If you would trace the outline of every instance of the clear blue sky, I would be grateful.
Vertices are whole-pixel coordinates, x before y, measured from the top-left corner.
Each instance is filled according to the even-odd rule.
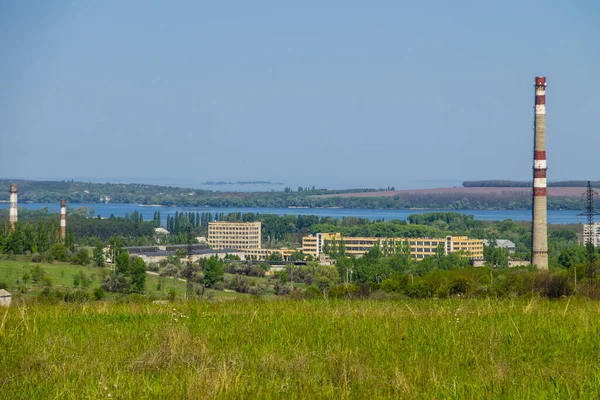
[[[523,0],[487,1],[405,1],[357,2],[304,1],[295,6],[282,5],[289,2],[105,1],[0,1],[0,177],[15,178],[161,182],[191,186],[206,180],[270,180],[303,185],[363,187],[419,187],[469,179],[530,179],[532,162],[533,80],[536,75],[548,76],[548,179],[599,179],[600,129],[600,3],[593,1]]]

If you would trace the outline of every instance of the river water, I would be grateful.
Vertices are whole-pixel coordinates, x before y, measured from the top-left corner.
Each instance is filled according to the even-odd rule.
[[[142,214],[145,220],[152,220],[155,211],[160,211],[162,220],[165,221],[167,215],[173,215],[177,212],[224,213],[236,212],[245,213],[255,213],[285,215],[316,215],[321,217],[330,216],[335,218],[350,217],[359,217],[373,220],[377,219],[390,220],[394,219],[405,220],[409,215],[440,211],[446,212],[450,210],[439,210],[431,209],[423,210],[405,209],[389,210],[367,209],[317,208],[212,208],[190,207],[143,206],[135,204],[71,204],[67,206],[75,208],[86,207],[94,210],[95,214],[105,218],[113,214],[117,217],[137,211]],[[531,221],[531,210],[460,210],[461,213],[474,215],[475,219],[482,220],[500,220],[511,219],[517,221]],[[584,222],[584,218],[577,215],[581,211],[571,210],[548,210],[548,223],[563,224]],[[38,210],[47,206],[50,212],[59,212],[59,204],[31,203],[20,203],[19,208]],[[0,203],[0,209],[9,209],[9,203]]]

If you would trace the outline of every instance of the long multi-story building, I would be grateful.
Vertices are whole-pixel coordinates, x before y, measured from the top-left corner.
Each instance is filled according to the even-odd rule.
[[[597,248],[600,244],[600,222],[596,222],[591,226],[587,224],[583,224],[583,245],[587,245],[591,238],[591,243]]]
[[[208,244],[213,250],[228,249],[260,249],[262,244],[261,239],[261,222],[227,222],[217,221],[208,223]]]
[[[391,238],[369,237],[343,237],[338,233],[316,233],[318,234],[303,237],[302,242],[303,252],[317,258],[323,253],[343,251],[348,256],[360,257],[378,244],[384,254],[389,255],[404,251],[406,244],[410,247],[411,257],[418,260],[441,252],[446,255],[452,253],[459,252],[470,259],[477,260],[483,259],[483,239],[471,239],[465,236],[448,236],[444,238]]]
[[[289,261],[293,253],[301,250],[292,249],[288,248],[270,249],[261,248],[259,249],[244,249],[245,258],[249,260],[264,261],[268,260],[271,255],[275,253],[280,254],[283,261]]]

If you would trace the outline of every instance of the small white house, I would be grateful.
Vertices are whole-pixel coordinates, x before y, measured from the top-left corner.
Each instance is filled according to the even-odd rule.
[[[9,292],[3,289],[0,289],[0,306],[10,306],[11,302],[12,296]]]

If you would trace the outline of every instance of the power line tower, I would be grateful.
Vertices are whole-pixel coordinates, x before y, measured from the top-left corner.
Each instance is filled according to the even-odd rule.
[[[587,258],[586,273],[587,277],[590,282],[595,282],[597,271],[595,247],[596,235],[594,227],[594,216],[600,214],[600,212],[596,211],[595,204],[595,199],[598,193],[593,190],[590,180],[588,181],[586,194],[584,194],[586,202],[586,210],[578,215],[586,217],[587,223],[584,227],[584,241],[585,239],[586,227],[587,225],[587,241],[586,245],[587,251]]]

